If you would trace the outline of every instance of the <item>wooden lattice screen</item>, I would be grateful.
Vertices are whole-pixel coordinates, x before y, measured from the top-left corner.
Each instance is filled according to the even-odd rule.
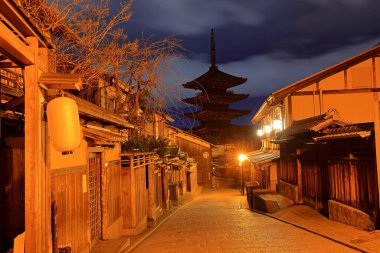
[[[95,157],[89,158],[89,182],[90,204],[90,221],[91,239],[92,241],[100,239],[101,231],[101,160],[100,155],[96,155]]]

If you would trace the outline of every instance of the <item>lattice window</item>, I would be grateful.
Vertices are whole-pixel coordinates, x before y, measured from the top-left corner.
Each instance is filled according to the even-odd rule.
[[[89,158],[89,183],[90,205],[90,220],[91,240],[95,240],[100,239],[101,231],[101,158],[98,156],[93,158]]]

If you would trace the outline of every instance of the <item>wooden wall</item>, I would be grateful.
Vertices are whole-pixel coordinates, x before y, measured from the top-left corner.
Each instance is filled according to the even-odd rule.
[[[57,226],[58,246],[70,245],[72,249],[72,252],[88,252],[90,246],[88,242],[87,233],[88,215],[89,211],[88,206],[88,197],[86,182],[86,181],[82,179],[87,177],[86,166],[79,166],[74,167],[52,170],[52,189],[57,205]]]
[[[0,249],[1,253],[8,248],[13,246],[13,238],[25,231],[24,221],[25,223],[25,174],[24,148],[0,148],[0,166],[1,170],[0,185]]]
[[[335,161],[329,164],[330,188],[330,193],[331,199],[337,200],[362,210],[372,215],[374,211],[377,211],[379,206],[378,199],[376,170],[375,170],[372,162],[345,161]]]
[[[198,184],[209,185],[210,185],[210,180],[209,173],[211,173],[212,169],[211,161],[212,157],[211,148],[208,148],[181,138],[177,138],[177,143],[181,151],[188,153],[189,157],[190,157],[194,158],[198,165],[197,169],[198,179]],[[209,155],[206,159],[203,155],[206,151]]]
[[[103,212],[106,226],[112,225],[121,215],[121,170],[120,161],[108,161],[106,166],[104,170],[104,176],[102,180],[106,180],[102,185],[103,190],[103,194],[105,201],[105,208],[104,212]]]
[[[297,173],[297,161],[295,157],[285,157],[280,159],[280,166],[279,170],[280,172],[279,179],[283,181],[293,185],[297,185],[298,184]]]

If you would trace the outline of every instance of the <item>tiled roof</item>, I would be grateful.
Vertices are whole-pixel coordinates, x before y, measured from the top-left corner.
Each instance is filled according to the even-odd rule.
[[[319,141],[330,140],[348,138],[356,138],[354,137],[366,138],[370,136],[374,128],[372,123],[362,123],[360,124],[354,124],[336,128],[332,129],[329,129],[323,136],[313,137],[314,141]]]
[[[287,128],[282,131],[277,133],[277,136],[280,138],[288,136],[295,135],[303,133],[310,132],[312,128],[316,126],[326,120],[326,114],[323,114],[316,116],[296,121],[293,122],[291,126]]]
[[[277,151],[268,151],[259,150],[249,153],[247,156],[250,161],[256,165],[260,165],[266,163],[271,162],[279,158],[280,157],[280,153]]]
[[[333,126],[345,126],[349,124],[349,123],[340,119],[338,113],[335,109],[331,108],[324,114],[318,115],[313,117],[307,118],[293,122],[291,126],[276,134],[277,136],[277,141],[292,139],[293,136],[300,134],[312,132],[323,132],[320,130],[329,130],[328,127]]]
[[[238,77],[229,74],[219,70],[218,68],[214,66],[215,67],[210,67],[209,71],[200,76],[194,80],[183,84],[183,87],[193,89],[199,89],[201,90],[214,87],[227,89],[241,84],[245,82],[247,80],[246,78]]]
[[[250,113],[250,110],[227,109],[218,110],[214,109],[204,108],[201,110],[196,112],[184,114],[185,117],[202,121],[211,120],[230,120],[233,118],[239,117]]]

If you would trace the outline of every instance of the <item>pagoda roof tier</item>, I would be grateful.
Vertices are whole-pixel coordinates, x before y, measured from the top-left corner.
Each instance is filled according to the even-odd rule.
[[[253,137],[252,133],[253,133],[251,126],[244,126],[231,124],[227,126],[216,127],[205,124],[195,128],[191,129],[191,132],[196,135],[199,136],[208,141],[215,144],[222,144],[227,143],[232,140],[235,140],[241,138],[249,138]]]
[[[200,111],[186,114],[184,114],[185,117],[197,120],[206,122],[211,120],[216,121],[214,120],[219,120],[223,121],[230,120],[233,118],[239,117],[247,114],[250,113],[250,110],[235,110],[237,109],[218,110],[206,108],[205,108]]]
[[[236,102],[246,98],[250,95],[248,94],[235,94],[231,92],[229,93],[216,94],[212,93],[203,93],[203,92],[198,94],[194,97],[182,99],[183,102],[190,104],[198,105],[211,104],[228,104]]]
[[[183,87],[191,89],[199,89],[203,90],[214,89],[227,89],[232,87],[237,86],[243,83],[247,80],[246,78],[238,77],[231,75],[219,70],[216,66],[210,66],[209,71],[200,76],[194,80],[183,84]]]

